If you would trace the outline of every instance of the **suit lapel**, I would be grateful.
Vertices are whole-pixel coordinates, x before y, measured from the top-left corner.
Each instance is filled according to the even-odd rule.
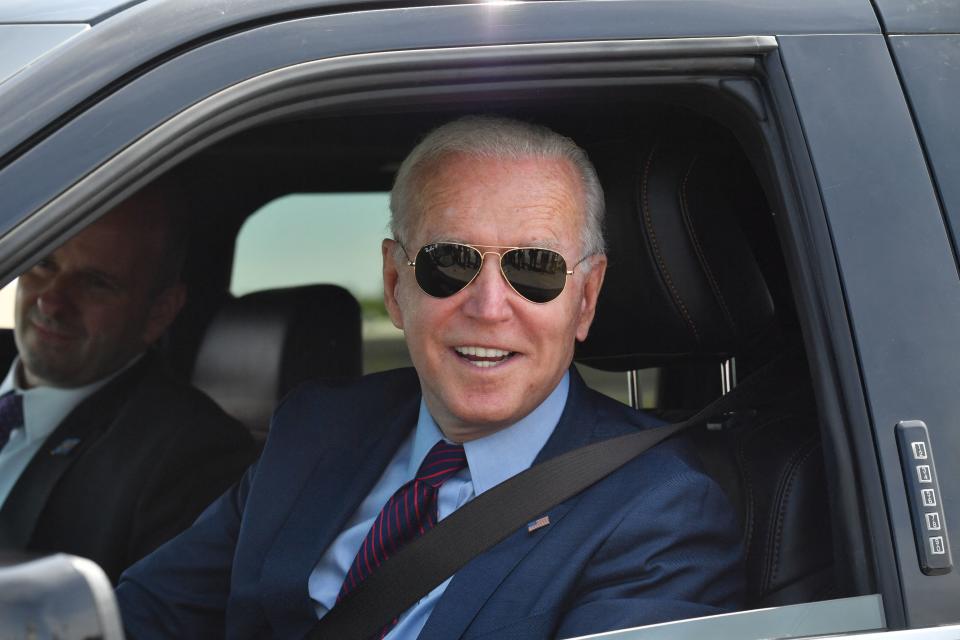
[[[447,640],[461,637],[479,611],[508,575],[533,549],[555,530],[555,526],[575,505],[580,496],[575,496],[543,514],[549,517],[550,525],[532,532],[521,529],[502,542],[475,558],[458,571],[438,602],[420,635],[418,640]],[[570,367],[570,388],[566,405],[555,430],[536,458],[534,464],[587,444],[597,439],[598,418],[594,404],[589,397],[589,392],[576,370]]]
[[[21,549],[28,548],[38,519],[56,485],[77,459],[107,431],[149,365],[148,356],[76,406],[61,423],[47,438],[20,476],[0,510],[0,546]]]
[[[291,637],[304,635],[315,621],[314,606],[305,587],[316,564],[378,480],[394,455],[416,423],[419,400],[419,387],[415,386],[412,393],[406,392],[402,402],[369,407],[370,419],[357,424],[354,420],[345,420],[343,425],[328,424],[316,431],[318,440],[299,444],[323,453],[314,457],[296,497],[282,513],[283,522],[263,560],[259,592],[263,595],[264,609],[278,636]]]

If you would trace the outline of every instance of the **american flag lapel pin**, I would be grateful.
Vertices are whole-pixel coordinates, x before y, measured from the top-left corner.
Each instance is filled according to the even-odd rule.
[[[538,529],[548,526],[550,524],[550,520],[549,516],[544,516],[528,523],[527,527],[528,533],[531,533]]]
[[[50,455],[59,456],[67,455],[81,442],[81,438],[67,438],[57,445],[57,446],[50,450]]]

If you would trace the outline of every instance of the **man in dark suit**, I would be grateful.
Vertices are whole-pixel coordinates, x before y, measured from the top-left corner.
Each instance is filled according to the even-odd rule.
[[[256,453],[250,435],[203,394],[167,374],[159,356],[148,350],[178,314],[186,295],[179,277],[186,235],[175,220],[175,200],[162,184],[143,190],[76,235],[18,278],[14,335],[18,353],[0,389],[0,548],[45,552],[64,551],[96,560],[114,581],[126,567],[190,524],[199,512],[241,475]]]
[[[124,573],[117,592],[126,627],[134,638],[300,637],[401,547],[477,495],[536,463],[587,444],[655,425],[652,419],[589,390],[571,367],[575,341],[587,337],[606,266],[601,229],[604,199],[594,171],[584,153],[569,140],[540,127],[498,118],[466,118],[436,129],[403,161],[391,197],[393,236],[382,245],[385,303],[394,323],[403,330],[415,369],[375,375],[343,387],[305,386],[287,398],[276,411],[265,453],[238,485],[211,506],[191,528]],[[389,639],[516,638],[565,637],[718,612],[738,606],[742,586],[739,541],[734,517],[719,488],[699,470],[679,440],[656,447],[481,554],[381,630]]]

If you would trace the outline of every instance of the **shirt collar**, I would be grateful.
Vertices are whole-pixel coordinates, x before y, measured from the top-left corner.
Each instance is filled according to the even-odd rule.
[[[0,395],[14,390],[23,397],[24,429],[28,440],[46,438],[77,405],[140,360],[142,353],[112,374],[88,385],[74,388],[61,388],[46,386],[41,386],[25,389],[20,386],[17,373],[20,365],[20,357],[15,358],[0,386]]]
[[[553,432],[565,407],[569,389],[569,372],[566,372],[557,386],[545,400],[529,414],[514,424],[482,438],[466,442],[464,446],[475,494],[478,495],[530,467],[534,460]],[[425,401],[421,398],[419,414],[407,476],[413,477],[429,451],[437,442],[443,439],[443,435],[426,406]]]

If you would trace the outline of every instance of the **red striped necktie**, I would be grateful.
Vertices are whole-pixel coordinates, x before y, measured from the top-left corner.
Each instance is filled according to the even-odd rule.
[[[440,441],[430,450],[413,479],[398,489],[382,508],[364,541],[345,578],[338,596],[338,601],[353,590],[379,567],[381,563],[414,538],[437,524],[437,497],[439,488],[445,481],[467,466],[466,456],[462,445],[455,445]],[[395,619],[382,630],[379,637],[383,638],[398,621]]]

